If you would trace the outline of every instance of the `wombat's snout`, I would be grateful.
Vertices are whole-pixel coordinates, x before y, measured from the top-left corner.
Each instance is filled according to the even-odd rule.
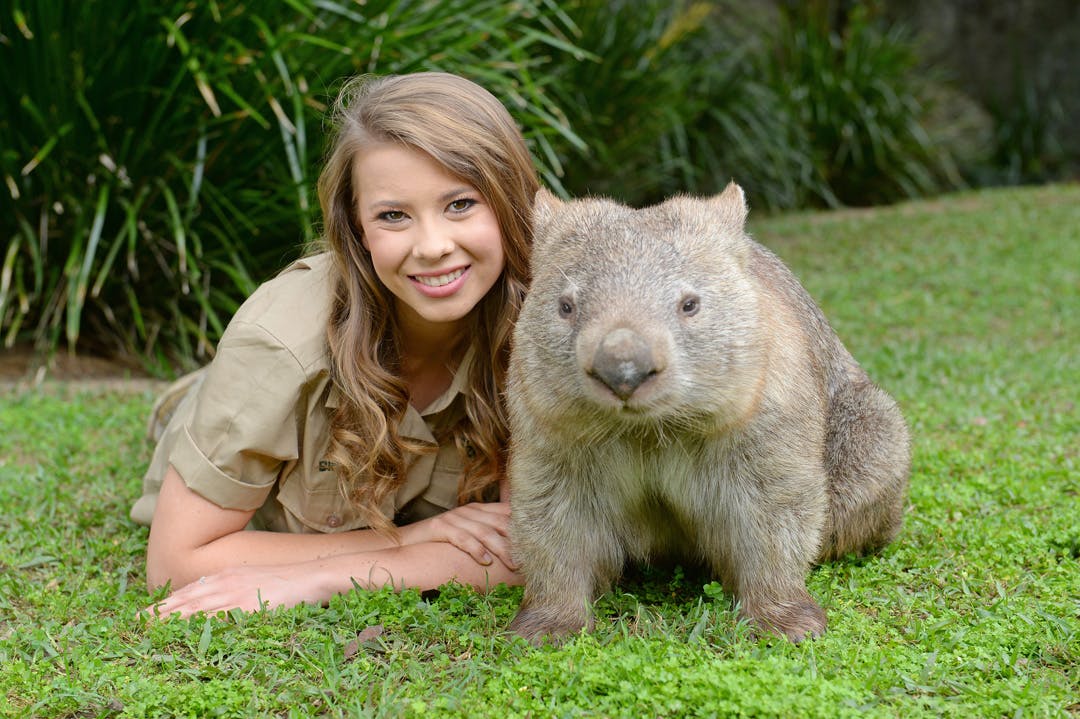
[[[593,357],[592,366],[588,373],[608,387],[617,397],[624,401],[630,398],[641,384],[660,371],[649,343],[642,336],[627,328],[621,327],[606,334],[600,342]]]

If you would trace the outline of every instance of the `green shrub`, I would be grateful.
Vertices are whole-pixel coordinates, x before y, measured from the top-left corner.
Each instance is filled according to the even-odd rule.
[[[917,74],[915,40],[897,26],[883,27],[867,3],[855,3],[848,15],[836,16],[827,2],[781,4],[779,10],[723,0],[708,2],[645,0],[578,0],[562,6],[576,30],[571,40],[591,54],[583,60],[562,55],[552,69],[551,92],[585,142],[584,148],[561,143],[558,160],[565,168],[564,184],[571,194],[605,194],[633,204],[646,204],[678,192],[714,193],[732,179],[742,183],[754,205],[778,210],[812,205],[869,204],[919,195],[959,183],[949,152],[928,136],[929,91]]]
[[[789,114],[805,134],[817,177],[811,182],[818,201],[831,205],[844,204],[867,205],[924,195],[959,182],[948,149],[937,145],[924,128],[928,111],[928,86],[921,80],[914,39],[900,25],[880,25],[867,3],[854,3],[849,12],[837,11],[833,3],[822,0],[810,3],[783,3],[770,51],[763,55],[762,73],[784,102]]]
[[[986,184],[1016,184],[1042,182],[1067,176],[1065,170],[1069,157],[1055,129],[1064,124],[1065,113],[1062,100],[1048,87],[1038,88],[1034,76],[1016,68],[1012,90],[1001,98],[990,99],[987,103],[988,112],[993,119],[993,150],[988,167],[981,168],[981,179]]]
[[[689,158],[673,137],[704,108],[702,99],[690,91],[698,74],[686,55],[687,39],[701,31],[703,18],[709,9],[708,3],[672,3],[665,0],[579,0],[562,4],[573,31],[572,42],[589,54],[578,57],[564,55],[552,66],[550,91],[584,143],[578,146],[564,141],[556,145],[557,160],[564,170],[563,184],[570,195],[603,195],[634,203],[645,203],[686,185],[693,170]]]
[[[686,129],[686,156],[693,159],[694,171],[688,178],[687,189],[692,192],[706,194],[718,192],[731,180],[739,182],[746,191],[753,206],[776,210],[805,206],[826,191],[811,153],[807,132],[779,90],[769,83],[761,69],[765,53],[769,52],[770,28],[775,19],[768,9],[758,5],[726,2],[718,5],[706,20],[705,32],[692,39],[693,66],[697,67],[699,76],[694,91],[700,95],[704,109]]]
[[[7,345],[29,336],[46,352],[63,344],[139,356],[151,369],[163,373],[173,361],[203,361],[240,300],[311,240],[317,213],[312,192],[322,145],[321,117],[343,79],[354,74],[442,69],[473,77],[502,99],[517,116],[541,159],[555,136],[578,142],[547,98],[539,69],[566,44],[545,29],[559,26],[544,16],[550,2],[372,0],[361,5],[315,0],[268,4],[84,0],[40,0],[7,10],[0,18],[0,63],[6,70],[0,93],[0,168],[6,190],[0,192],[0,233],[6,244],[0,277],[0,330]],[[558,174],[540,167],[553,185]]]
[[[790,121],[774,90],[756,77],[757,35],[746,32],[746,16],[756,13],[732,2],[670,2],[666,0],[579,0],[562,5],[574,29],[573,43],[589,53],[584,59],[563,54],[552,69],[551,92],[570,120],[576,134],[585,140],[583,147],[560,142],[558,161],[565,171],[563,183],[571,195],[607,195],[635,205],[651,203],[678,192],[705,194],[720,190],[732,178],[742,183],[757,203],[772,207],[795,207],[806,193],[803,186],[813,166],[803,148],[797,124]]]

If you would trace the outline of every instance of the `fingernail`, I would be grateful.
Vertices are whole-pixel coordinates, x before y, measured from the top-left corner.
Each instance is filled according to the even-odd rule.
[[[491,564],[493,560],[490,554],[485,552],[481,558],[481,563],[486,566]]]

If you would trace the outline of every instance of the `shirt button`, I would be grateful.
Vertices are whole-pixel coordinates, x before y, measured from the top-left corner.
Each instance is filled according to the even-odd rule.
[[[335,514],[330,514],[326,520],[327,525],[332,528],[336,528],[341,526],[342,522],[341,518]]]

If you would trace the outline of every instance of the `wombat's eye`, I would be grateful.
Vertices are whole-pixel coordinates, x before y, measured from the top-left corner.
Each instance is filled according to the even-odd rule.
[[[699,297],[691,295],[683,298],[681,302],[680,309],[684,316],[692,316],[698,312],[700,305]]]
[[[568,318],[572,316],[575,308],[572,300],[564,297],[559,300],[559,313],[561,317]]]

